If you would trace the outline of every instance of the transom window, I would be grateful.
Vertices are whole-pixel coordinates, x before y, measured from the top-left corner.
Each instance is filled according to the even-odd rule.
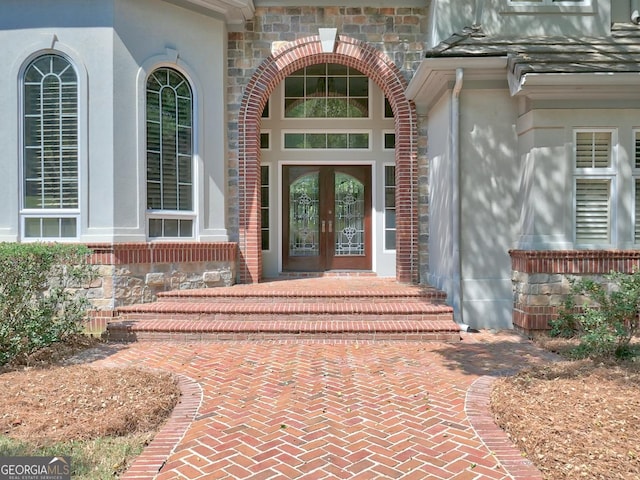
[[[335,64],[319,64],[303,68],[295,72],[285,79],[284,97],[284,104],[285,118],[358,118],[369,117],[369,78],[357,70],[343,65]]]
[[[147,206],[150,237],[192,237],[194,224],[193,199],[193,116],[192,93],[189,83],[182,74],[170,68],[161,68],[156,70],[149,76],[146,89],[147,163]]]
[[[284,132],[284,149],[332,149],[361,150],[370,148],[370,136],[369,132],[325,132],[320,133],[302,132]]]
[[[79,201],[78,90],[78,78],[75,69],[67,59],[58,54],[45,54],[31,62],[25,71],[23,79],[23,180],[22,213],[24,238],[75,238],[78,234]]]

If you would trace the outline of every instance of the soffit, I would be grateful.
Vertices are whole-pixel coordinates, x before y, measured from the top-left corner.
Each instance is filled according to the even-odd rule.
[[[219,17],[224,18],[228,24],[240,24],[253,17],[255,9],[253,0],[165,0],[172,3],[207,14]]]

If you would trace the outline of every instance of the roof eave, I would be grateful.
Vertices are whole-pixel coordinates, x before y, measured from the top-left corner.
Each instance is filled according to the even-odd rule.
[[[517,82],[510,74],[511,95],[516,96],[524,96],[535,99],[572,98],[596,98],[600,99],[631,98],[640,98],[640,92],[638,88],[640,81],[640,72],[582,72],[578,73],[560,72],[551,72],[547,73],[525,73]]]
[[[444,91],[448,90],[454,82],[456,70],[462,68],[476,72],[485,72],[494,71],[502,74],[506,73],[507,56],[465,56],[463,57],[428,57],[422,61],[410,82],[405,92],[408,99],[413,101],[418,105],[428,110],[440,97]]]

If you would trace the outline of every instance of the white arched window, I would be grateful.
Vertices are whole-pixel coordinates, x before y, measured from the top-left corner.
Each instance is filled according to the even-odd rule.
[[[194,237],[193,149],[193,98],[191,88],[186,78],[176,70],[162,67],[149,74],[146,85],[146,177],[148,232],[150,238]]]
[[[21,211],[23,234],[24,239],[72,239],[78,237],[79,209],[79,146],[78,123],[78,76],[72,64],[64,57],[58,54],[44,54],[34,59],[27,67],[22,78],[23,116],[22,206]]]

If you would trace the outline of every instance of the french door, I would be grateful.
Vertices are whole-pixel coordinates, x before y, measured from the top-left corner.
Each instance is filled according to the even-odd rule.
[[[307,271],[314,272],[330,270],[371,270],[371,167],[367,165],[361,166],[346,166],[328,165],[314,166],[288,165],[283,167],[283,271]]]

